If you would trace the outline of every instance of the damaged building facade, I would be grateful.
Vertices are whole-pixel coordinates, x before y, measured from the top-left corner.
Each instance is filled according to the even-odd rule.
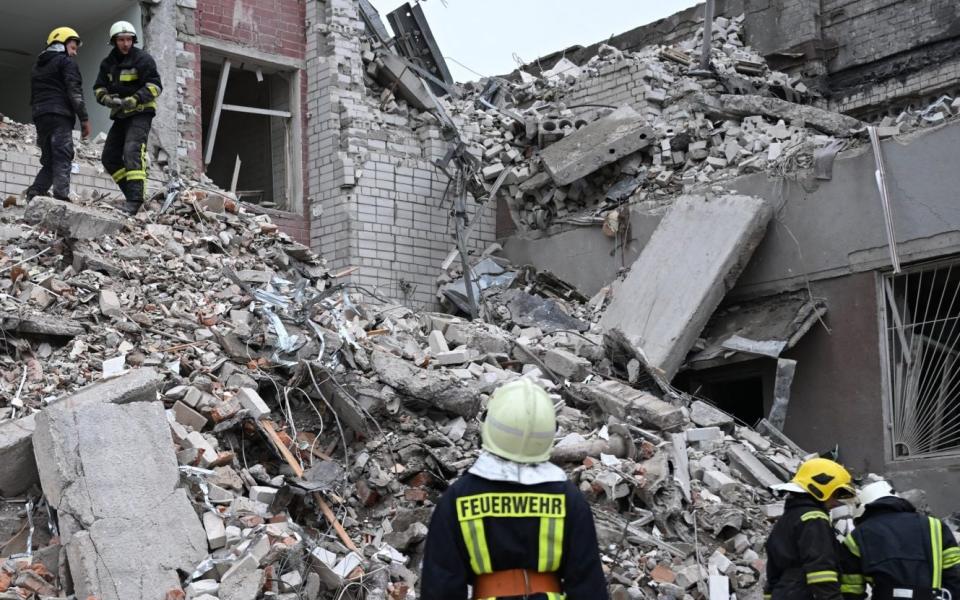
[[[951,199],[960,182],[951,161],[960,133],[956,122],[881,143],[892,207],[887,218],[876,186],[874,150],[865,144],[839,155],[828,178],[762,171],[723,181],[724,192],[763,199],[774,209],[735,285],[692,338],[678,365],[674,385],[702,396],[750,423],[769,415],[786,372],[792,373],[784,432],[807,451],[822,451],[839,444],[840,459],[859,471],[887,472],[904,487],[924,487],[937,510],[952,510],[950,490],[960,484],[960,395],[956,390],[960,307],[955,304],[960,217]],[[144,45],[157,57],[166,88],[151,144],[153,189],[159,190],[173,173],[196,178],[203,172],[219,188],[234,190],[252,211],[268,215],[287,233],[324,256],[334,272],[354,268],[344,279],[416,306],[434,306],[438,272],[454,248],[451,181],[434,162],[445,158],[452,145],[421,90],[402,88],[404,76],[370,41],[381,19],[362,2],[351,0],[156,0],[144,2],[86,0],[70,4],[75,13],[57,15],[80,30],[86,41],[80,60],[85,79],[91,83],[109,23],[120,18],[143,24]],[[791,80],[774,92],[792,102],[798,89],[809,91],[808,105],[871,122],[928,107],[947,94],[946,110],[926,111],[921,118],[934,125],[957,112],[949,107],[960,86],[960,8],[952,1],[867,3],[848,0],[718,0],[715,14],[730,20],[743,13],[743,41]],[[664,217],[666,201],[630,209],[630,239],[610,238],[599,227],[551,222],[535,212],[513,214],[504,195],[465,205],[472,228],[468,247],[478,253],[499,239],[513,262],[550,270],[592,297],[639,257]],[[608,62],[555,93],[551,100],[570,106],[598,104],[650,116],[649,107],[663,103],[642,64],[608,55]],[[8,47],[0,51],[0,73],[13,84],[0,98],[0,114],[27,123],[26,74],[48,25],[42,18],[45,0],[1,10]],[[703,5],[607,40],[607,46],[623,53],[658,44],[668,47],[694,35],[703,24]],[[0,192],[17,195],[38,167],[36,152],[25,140],[2,139]],[[510,152],[510,138],[484,144],[489,117],[465,112],[448,115],[465,142],[482,146],[483,163],[521,164]],[[80,161],[75,182],[82,190],[108,193],[114,188],[91,155]],[[538,70],[551,71],[562,60],[584,67],[601,47],[572,48],[539,61]],[[885,226],[894,223],[899,271],[895,273]],[[775,342],[765,355],[730,338]],[[506,168],[481,173],[489,188]],[[95,107],[94,132],[108,125]],[[735,92],[755,93],[748,80]]]

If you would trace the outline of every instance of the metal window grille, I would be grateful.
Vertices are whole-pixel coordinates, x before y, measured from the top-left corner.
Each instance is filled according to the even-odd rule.
[[[945,263],[941,262],[914,267],[899,274],[889,274],[882,278],[882,294],[885,300],[885,352],[888,365],[888,424],[891,435],[893,459],[905,459],[960,454],[960,262]]]

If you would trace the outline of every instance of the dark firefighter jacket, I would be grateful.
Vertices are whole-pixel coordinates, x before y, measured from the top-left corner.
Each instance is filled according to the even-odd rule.
[[[115,47],[101,63],[98,76],[94,86],[95,95],[98,102],[102,104],[105,96],[111,94],[122,98],[133,96],[137,98],[137,105],[132,109],[116,107],[111,110],[111,119],[121,119],[137,114],[156,114],[156,99],[162,91],[161,80],[154,59],[146,52],[134,46],[127,55],[123,55]]]
[[[807,495],[790,493],[786,499],[784,513],[775,524],[766,543],[767,559],[767,577],[764,591],[766,599],[779,600],[840,600],[839,567],[839,543],[835,537],[828,512],[823,505]]]
[[[960,598],[960,550],[949,528],[936,518],[920,515],[908,501],[894,497],[886,497],[870,503],[862,516],[855,520],[855,528],[845,539],[841,552],[842,588],[845,595],[861,597],[865,595],[865,583],[871,583],[872,597],[878,600],[887,600],[897,597],[907,600],[908,590],[915,592],[912,597],[916,600],[929,600],[931,590],[942,588],[949,590],[954,598]],[[901,590],[894,594],[895,587]]]
[[[82,93],[82,78],[76,62],[63,51],[49,49],[40,54],[32,69],[31,80],[31,98],[32,116],[35,121],[41,115],[54,114],[72,118],[78,117],[81,122],[89,119]]]
[[[592,513],[582,495],[568,480],[531,485],[489,480],[468,472],[453,484],[439,500],[430,523],[422,571],[420,600],[463,600],[467,598],[467,585],[473,582],[476,574],[519,568],[543,572],[558,572],[566,600],[607,600],[606,584],[602,570]],[[534,594],[530,600],[559,600],[560,594]]]

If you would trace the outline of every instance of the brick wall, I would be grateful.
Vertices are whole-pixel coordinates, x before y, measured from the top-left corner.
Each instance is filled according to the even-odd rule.
[[[32,183],[41,166],[39,161],[40,153],[38,147],[25,145],[21,147],[11,146],[0,150],[0,199],[11,195],[17,196]],[[100,195],[111,195],[119,200],[121,196],[119,189],[110,176],[102,172],[102,167],[96,160],[78,160],[79,172],[71,175],[71,191],[81,195],[96,193]],[[150,179],[148,183],[148,192],[159,190],[163,185],[161,181]]]
[[[265,52],[303,59],[305,50],[305,2],[301,0],[200,0],[197,4],[198,31],[203,35],[252,47]]]
[[[307,7],[311,19],[320,25],[307,39],[308,87],[308,111],[313,113],[307,132],[307,146],[313,159],[307,174],[311,195],[311,245],[326,258],[334,269],[352,266],[360,267],[349,280],[415,306],[432,307],[435,303],[435,280],[452,244],[449,200],[442,198],[448,179],[430,163],[445,152],[446,146],[435,127],[425,124],[413,129],[407,115],[383,113],[379,108],[379,100],[364,85],[360,43],[364,25],[358,14],[356,0],[309,1]],[[495,210],[486,213],[471,242],[472,249],[483,249],[495,239]],[[473,214],[477,207],[471,201],[468,211]]]

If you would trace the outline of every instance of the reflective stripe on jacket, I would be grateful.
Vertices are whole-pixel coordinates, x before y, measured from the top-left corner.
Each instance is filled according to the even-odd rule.
[[[97,101],[103,105],[103,98],[109,94],[123,98],[132,96],[137,98],[137,105],[131,109],[117,107],[111,108],[111,119],[118,119],[141,113],[155,114],[157,105],[156,99],[162,91],[161,79],[155,61],[149,53],[134,46],[127,55],[121,54],[115,47],[101,63],[99,72],[94,88]]]

